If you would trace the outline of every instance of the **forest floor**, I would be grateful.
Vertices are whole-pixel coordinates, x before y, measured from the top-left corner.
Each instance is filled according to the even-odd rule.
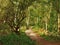
[[[60,45],[60,41],[56,42],[58,41],[50,41],[46,40],[38,35],[39,34],[34,33],[32,34],[37,36],[33,37],[35,36],[30,36],[31,39],[36,41],[36,45]]]
[[[35,32],[31,29],[27,30],[25,32],[28,37],[31,37],[29,38],[35,41],[36,41],[36,45],[60,45],[60,41],[53,41],[45,40],[43,37],[39,36],[41,35]],[[41,32],[41,31],[40,30],[40,32]],[[46,37],[46,36],[45,35],[45,37]],[[53,38],[54,38],[54,37],[53,36]],[[56,38],[56,37],[55,36],[55,38]]]
[[[60,38],[59,39],[56,37],[48,36],[37,34],[35,37],[31,37],[34,39],[32,39],[23,32],[25,31],[21,32],[21,36],[20,34],[19,36],[14,33],[8,34],[4,32],[6,31],[0,31],[0,45],[60,45],[60,41],[51,41],[51,39],[52,39],[56,40],[54,39],[59,40]],[[37,32],[38,34],[39,31],[38,32],[36,31],[35,33]],[[41,30],[40,32],[42,32]],[[3,35],[4,35],[4,36],[3,37]],[[46,41],[46,39],[47,39],[47,40]],[[34,34],[34,35],[35,35],[35,34]]]

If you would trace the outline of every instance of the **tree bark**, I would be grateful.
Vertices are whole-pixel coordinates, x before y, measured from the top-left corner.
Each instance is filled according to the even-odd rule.
[[[14,27],[16,28],[11,28],[11,31],[18,35],[20,35],[19,27]]]

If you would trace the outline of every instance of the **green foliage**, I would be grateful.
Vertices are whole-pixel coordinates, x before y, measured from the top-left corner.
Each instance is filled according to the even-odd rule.
[[[29,8],[29,10],[30,20],[29,18],[30,25],[35,26],[37,25],[38,27],[43,28],[46,30],[52,31],[54,30],[57,31],[58,29],[57,30],[58,24],[58,18],[57,7],[60,7],[59,6],[54,4],[59,1],[55,0],[57,1],[51,0],[53,1],[47,0],[40,0],[39,4],[38,2],[34,2],[33,5],[32,4]],[[47,23],[47,27],[46,25]],[[53,3],[52,4],[52,2],[53,2]],[[53,6],[54,5],[56,6]],[[56,9],[55,10],[55,8],[56,8]],[[58,8],[58,9],[59,9],[60,8]],[[46,29],[46,28],[47,28],[48,29]]]
[[[60,11],[60,7],[59,9],[60,4],[59,6],[60,1],[58,0],[52,0],[52,3],[53,7],[57,12],[58,14]]]
[[[60,4],[59,6],[60,2],[59,0],[0,0],[0,30],[4,30],[8,28],[8,29],[12,28],[10,29],[15,30],[21,29],[19,28],[27,25],[26,21],[27,19],[27,21],[29,24],[28,23],[29,26],[33,26],[33,28],[36,28],[34,29],[39,30],[39,28],[43,28],[43,29],[54,33],[50,34],[53,35],[58,35],[56,33],[58,30],[58,14],[60,14],[59,11],[60,13]],[[33,42],[30,38],[29,40],[29,36],[28,38],[25,34],[21,33],[21,35],[19,36],[15,34],[12,34],[5,36],[0,37],[0,40],[6,45],[12,45],[10,44],[15,45],[19,44],[22,45],[34,45],[34,40]],[[59,40],[59,39],[55,37],[54,39],[54,36],[46,36],[44,35],[42,36],[48,40],[50,40],[52,37],[54,40],[57,39]],[[25,28],[24,31],[26,30]],[[5,24],[4,22],[5,20]]]
[[[2,13],[1,15],[3,15],[3,20],[5,20],[5,23],[8,24],[13,31],[15,30],[16,32],[20,28],[21,24],[23,24],[22,22],[23,22],[24,19],[25,19],[28,14],[26,14],[27,12],[26,11],[27,11],[29,6],[32,5],[33,2],[34,2],[35,0],[9,0],[7,1],[7,0],[4,1],[4,0],[0,2],[1,4],[4,4],[2,6],[0,5],[1,7],[0,7],[4,12],[3,14],[1,11],[0,13]],[[5,2],[5,3],[3,3],[3,2]],[[6,5],[5,5],[6,2]],[[1,2],[2,2],[2,3]],[[8,2],[8,3],[7,3]]]
[[[29,25],[31,25],[31,26],[36,26],[37,25],[38,27],[46,29],[46,27],[48,27],[48,30],[57,30],[57,14],[59,14],[57,13],[59,11],[59,5],[58,4],[59,4],[59,0],[56,0],[54,1],[54,0],[51,1],[50,0],[7,0],[5,1],[3,0],[3,1],[0,1],[1,4],[0,4],[0,14],[1,14],[1,19],[5,20],[6,22],[12,29],[17,28],[17,27],[20,28],[20,26],[22,26],[22,25],[26,25],[26,20],[25,19],[26,17],[31,17],[29,18]],[[4,6],[5,3],[7,4]],[[56,4],[56,1],[58,4]],[[48,26],[46,26],[46,23]],[[6,3],[7,1],[8,3]],[[52,29],[52,27],[54,28]],[[27,14],[28,11],[28,14]],[[51,25],[54,24],[54,25]],[[55,4],[56,4],[56,5]],[[3,18],[2,17],[3,17]],[[55,29],[56,28],[56,29]]]
[[[53,11],[49,14],[51,14],[50,17],[50,21],[48,27],[49,30],[51,31],[55,30],[56,32],[58,27],[58,23],[57,19],[58,21],[57,12],[55,10],[51,10]]]
[[[19,35],[19,36],[13,33],[11,33],[11,34],[6,36],[2,36],[0,37],[0,41],[5,45],[35,45],[35,42],[30,39],[30,38],[25,35],[25,33],[19,33],[22,35]]]

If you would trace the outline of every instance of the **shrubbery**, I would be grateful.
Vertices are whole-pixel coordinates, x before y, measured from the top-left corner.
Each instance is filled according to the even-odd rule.
[[[13,33],[9,34],[11,35],[4,36],[0,36],[0,42],[4,43],[2,44],[5,45],[35,45],[35,42],[30,39],[30,38],[25,35],[25,33],[21,33],[20,35],[17,35]]]

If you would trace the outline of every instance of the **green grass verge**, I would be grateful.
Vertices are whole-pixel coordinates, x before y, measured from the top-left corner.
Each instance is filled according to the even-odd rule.
[[[35,41],[33,41],[28,37],[27,37],[25,33],[21,32],[20,35],[17,35],[13,33],[9,34],[11,35],[4,36],[0,36],[0,42],[4,43],[2,44],[5,45],[35,45]]]

